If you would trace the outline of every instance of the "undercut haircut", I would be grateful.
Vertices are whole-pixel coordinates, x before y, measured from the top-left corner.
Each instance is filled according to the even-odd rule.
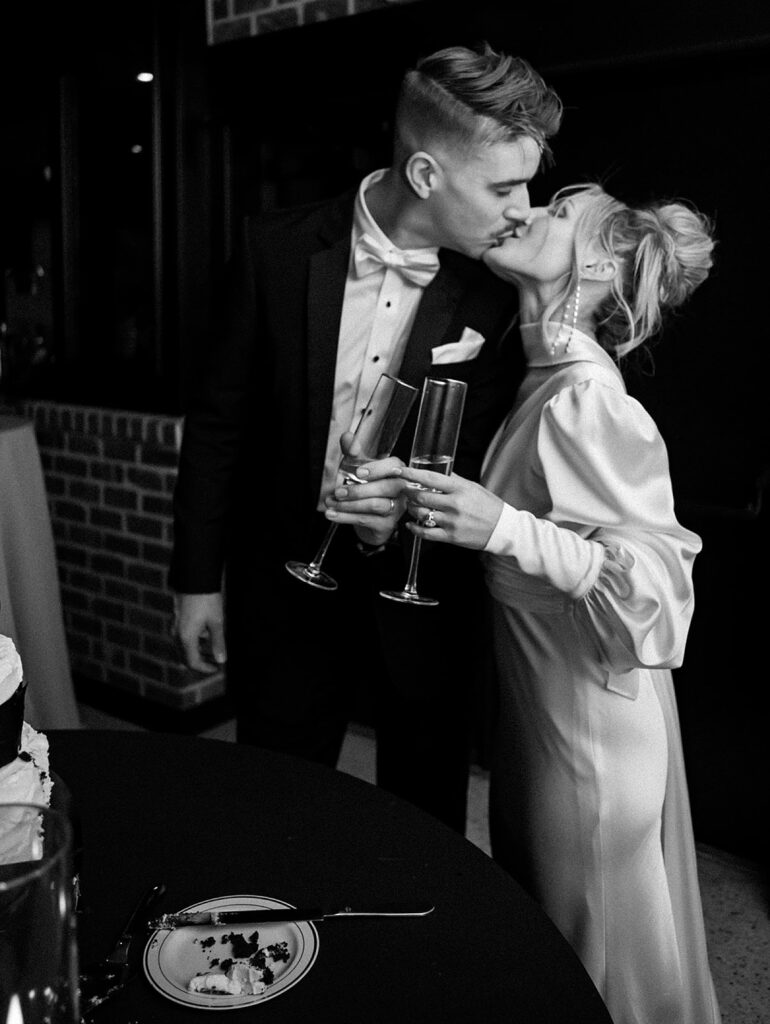
[[[396,116],[396,148],[400,158],[407,157],[417,141],[419,148],[428,147],[431,141],[443,141],[465,152],[524,137],[534,139],[544,159],[550,163],[551,155],[548,141],[559,129],[563,106],[558,96],[526,60],[495,52],[486,42],[477,48],[455,47],[443,49],[420,60],[403,80]]]

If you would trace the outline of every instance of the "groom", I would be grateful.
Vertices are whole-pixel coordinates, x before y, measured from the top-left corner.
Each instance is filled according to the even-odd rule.
[[[455,469],[475,479],[486,448],[520,381],[519,353],[501,339],[515,312],[515,292],[492,275],[478,258],[529,214],[528,185],[541,163],[562,116],[559,99],[527,63],[484,47],[454,47],[427,56],[405,75],[396,113],[393,164],[366,177],[357,190],[334,201],[245,219],[207,365],[187,411],[175,499],[175,543],[169,580],[176,595],[178,636],[190,667],[203,671],[225,661],[240,741],[335,765],[350,716],[371,713],[377,736],[377,782],[464,833],[481,592],[474,557],[461,549],[432,550],[421,566],[421,584],[441,601],[437,608],[411,608],[379,599],[379,589],[403,585],[409,541],[398,536],[399,504],[391,499],[391,482],[372,483],[367,498],[350,504],[355,526],[337,531],[325,566],[340,584],[332,595],[304,585],[284,572],[286,559],[310,559],[325,531],[325,500],[335,487],[341,435],[353,425],[383,371],[419,387],[428,375],[464,379],[469,386]],[[400,453],[407,456],[417,410],[402,433]]]

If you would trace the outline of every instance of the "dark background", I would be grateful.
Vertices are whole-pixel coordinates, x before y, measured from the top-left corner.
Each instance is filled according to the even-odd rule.
[[[0,298],[0,321],[6,322],[3,386],[8,397],[35,396],[127,409],[181,413],[239,213],[330,196],[389,160],[393,105],[401,74],[417,57],[441,46],[486,39],[498,48],[527,57],[557,89],[565,102],[564,126],[555,144],[556,165],[536,180],[532,200],[539,204],[561,185],[596,178],[623,200],[685,197],[714,219],[719,245],[713,275],[647,356],[627,368],[628,386],[655,417],[668,444],[680,519],[704,538],[704,551],[696,564],[697,607],[686,664],[676,675],[697,832],[703,841],[752,856],[766,856],[767,776],[763,633],[767,617],[768,528],[763,496],[768,470],[768,320],[763,309],[768,277],[767,120],[770,77],[770,15],[766,5],[675,3],[560,5],[428,0],[207,48],[203,2],[164,0],[102,5],[63,0],[3,13],[0,73],[4,110],[0,156],[0,249],[7,287]],[[138,85],[132,76],[145,68],[156,72],[152,86]]]

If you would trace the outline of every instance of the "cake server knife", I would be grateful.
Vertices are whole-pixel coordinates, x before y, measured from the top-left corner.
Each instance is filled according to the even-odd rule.
[[[165,914],[147,924],[151,929],[166,930],[189,926],[216,926],[236,924],[255,924],[275,922],[312,921],[346,917],[422,917],[432,913],[434,906],[427,904],[388,903],[370,907],[355,907],[349,906],[337,908],[307,907],[278,909],[257,907],[241,911],[217,911],[185,912]]]

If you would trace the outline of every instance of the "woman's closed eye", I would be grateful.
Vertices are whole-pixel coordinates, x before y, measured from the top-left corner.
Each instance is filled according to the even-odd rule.
[[[569,213],[569,201],[561,201],[559,202],[550,204],[548,208],[548,215],[557,218],[566,218]]]

